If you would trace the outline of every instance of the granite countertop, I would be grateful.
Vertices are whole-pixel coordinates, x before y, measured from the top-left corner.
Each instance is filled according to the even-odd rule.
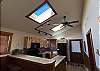
[[[22,59],[31,61],[43,64],[49,64],[55,62],[55,68],[64,58],[65,60],[65,56],[62,56],[58,55],[51,59],[43,58],[34,56],[26,55],[8,55],[8,56]]]
[[[64,58],[65,60],[66,56],[62,56],[58,55],[53,58],[51,59],[56,60],[55,64],[55,68]]]
[[[3,54],[5,55],[0,55],[0,57],[4,57],[9,55],[11,54]]]
[[[34,56],[26,55],[10,55],[8,56],[18,58],[31,61],[43,64],[49,64],[55,62],[55,60],[53,60],[45,58],[38,57]]]

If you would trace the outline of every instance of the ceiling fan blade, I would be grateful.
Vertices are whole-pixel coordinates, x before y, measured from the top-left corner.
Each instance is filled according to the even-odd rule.
[[[60,23],[66,25],[70,23],[68,22],[62,22],[64,23]]]
[[[74,23],[80,22],[78,20],[76,21],[69,22],[69,24]]]
[[[65,22],[60,23],[63,24],[65,24]]]
[[[66,25],[72,27],[74,26],[72,25]]]

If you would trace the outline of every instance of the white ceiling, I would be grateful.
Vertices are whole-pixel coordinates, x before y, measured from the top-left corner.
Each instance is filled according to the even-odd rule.
[[[32,0],[2,0],[1,5],[1,26],[4,27],[5,27],[21,31],[28,32],[35,34],[38,34],[37,31],[36,31],[33,29],[41,24],[36,23],[33,21],[25,17],[27,15],[33,10],[41,4],[42,3],[38,3],[34,5],[34,8],[33,5]],[[57,13],[57,15],[51,18],[50,25],[45,24],[41,30],[42,30],[51,34],[55,34],[56,33],[50,30],[50,29],[54,27],[53,23],[54,24],[58,24],[59,22],[59,25],[62,21],[63,16],[67,15],[65,16],[67,16],[67,20],[69,21],[78,20],[80,21],[79,23],[75,23],[74,27],[75,26],[80,25],[81,20],[82,12],[83,4],[83,0],[49,0],[49,1]],[[62,30],[59,32],[66,30],[67,30],[71,28],[67,27]]]

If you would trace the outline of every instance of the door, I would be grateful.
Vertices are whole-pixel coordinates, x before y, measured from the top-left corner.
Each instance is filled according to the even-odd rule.
[[[75,63],[77,63],[82,64],[83,60],[83,50],[82,43],[82,39],[71,39],[73,40],[69,40],[70,47],[69,45],[70,49],[70,62]]]
[[[92,36],[91,29],[90,29],[86,36],[87,37],[87,41],[88,51],[89,57],[90,67],[91,71],[96,71],[96,64],[94,51],[93,43]]]
[[[67,59],[67,43],[58,43],[57,45],[57,49],[58,55],[66,56],[66,61]]]

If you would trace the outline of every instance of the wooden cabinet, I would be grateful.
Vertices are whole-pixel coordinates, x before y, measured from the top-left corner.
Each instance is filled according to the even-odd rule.
[[[0,31],[0,55],[2,55],[10,53],[10,49],[11,45],[12,37],[13,34],[12,33]]]
[[[18,58],[10,57],[8,57],[8,63],[10,66],[11,64],[13,69],[13,66],[17,67],[16,69],[19,68],[20,70],[21,71],[55,71],[54,63],[44,64],[39,63],[31,61]],[[15,70],[15,71],[16,71],[17,70]]]
[[[66,71],[67,70],[66,67],[66,60],[64,59],[56,66],[55,71]]]
[[[7,63],[6,59],[7,59],[5,55],[4,57],[0,57],[0,71],[7,71],[6,65]]]
[[[17,56],[19,55],[15,56],[13,55],[9,55],[7,56],[1,57],[0,55],[0,71],[66,71],[66,65],[65,56],[57,56],[52,59],[48,59],[33,57],[35,56],[31,57],[27,55],[21,55]]]
[[[24,48],[30,48],[31,46],[32,39],[31,41],[31,39],[33,38],[29,37],[24,37]]]
[[[57,46],[57,41],[56,43],[57,39],[47,39],[48,43],[48,47],[52,47],[56,48]]]
[[[41,37],[37,36],[33,36],[31,37],[24,37],[24,48],[30,48],[31,46],[31,42],[34,43],[40,43],[40,47],[47,47],[47,40]]]

